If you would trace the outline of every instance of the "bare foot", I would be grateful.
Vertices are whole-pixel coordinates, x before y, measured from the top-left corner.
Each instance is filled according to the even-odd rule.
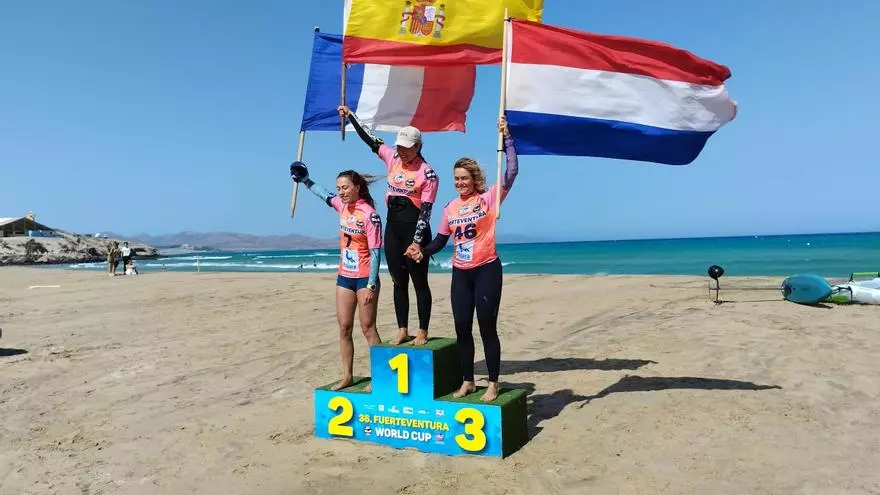
[[[412,344],[413,345],[418,346],[423,345],[426,343],[427,339],[427,331],[425,330],[420,329],[417,334]]]
[[[335,385],[331,387],[331,390],[336,391],[337,391],[350,386],[353,384],[353,377],[350,376],[345,378],[339,382]]]
[[[499,387],[497,382],[489,382],[486,392],[481,396],[480,400],[483,402],[490,402],[498,398],[499,392]]]
[[[459,390],[452,394],[454,398],[459,398],[463,397],[468,394],[476,391],[476,387],[474,382],[464,381]]]
[[[411,337],[409,337],[407,329],[400,329],[396,337],[388,342],[392,345],[399,345],[407,341]]]
[[[371,393],[371,381],[364,389],[365,392],[367,393]]]

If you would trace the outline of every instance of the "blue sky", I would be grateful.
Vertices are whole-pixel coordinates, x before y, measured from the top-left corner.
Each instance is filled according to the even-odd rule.
[[[207,1],[4,1],[0,9],[0,218],[33,212],[46,224],[75,231],[161,234],[183,230],[336,236],[335,214],[302,188],[294,221],[288,217],[291,188],[287,167],[295,156],[314,25],[326,32],[341,32],[342,1]],[[500,233],[567,239],[605,239],[880,230],[877,202],[880,173],[877,157],[880,74],[876,33],[880,2],[853,0],[834,8],[830,2],[792,0],[723,2],[664,1],[546,1],[544,22],[593,32],[634,36],[669,42],[732,68],[728,89],[739,104],[739,116],[710,139],[699,159],[685,167],[580,157],[522,157],[518,180],[504,207]],[[453,198],[451,164],[462,155],[474,156],[494,178],[495,121],[498,107],[500,67],[480,67],[466,133],[426,133],[425,156],[441,175],[440,205]],[[317,181],[331,187],[337,171],[351,167],[379,174],[383,166],[353,134],[343,143],[336,131],[307,134],[304,158]],[[373,189],[381,197],[383,184]]]

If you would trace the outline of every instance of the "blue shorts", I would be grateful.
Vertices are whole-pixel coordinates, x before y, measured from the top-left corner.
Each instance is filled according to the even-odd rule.
[[[338,275],[337,280],[337,286],[357,292],[362,289],[368,288],[369,277],[357,278],[352,278]],[[379,282],[377,279],[377,288],[380,286]]]

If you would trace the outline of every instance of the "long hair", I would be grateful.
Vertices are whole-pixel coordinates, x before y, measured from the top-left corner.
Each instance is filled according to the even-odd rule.
[[[466,170],[471,176],[473,180],[475,189],[479,193],[484,193],[487,191],[485,175],[477,162],[471,158],[463,157],[455,162],[453,169],[460,168]]]
[[[359,198],[364,200],[366,202],[374,209],[376,208],[375,202],[369,190],[369,185],[384,178],[383,176],[378,176],[367,174],[362,174],[354,170],[346,170],[339,173],[337,178],[347,177],[358,190]]]

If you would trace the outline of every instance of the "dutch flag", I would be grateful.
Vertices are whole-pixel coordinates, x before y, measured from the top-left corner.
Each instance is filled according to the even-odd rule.
[[[514,20],[510,23],[506,101],[506,113],[512,135],[516,140],[518,153],[524,155],[551,155],[592,156],[679,165],[689,164],[698,156],[711,135],[736,116],[736,104],[728,95],[724,82],[731,74],[727,67],[698,57],[688,52],[662,43],[623,37],[591,34],[528,21]]]

